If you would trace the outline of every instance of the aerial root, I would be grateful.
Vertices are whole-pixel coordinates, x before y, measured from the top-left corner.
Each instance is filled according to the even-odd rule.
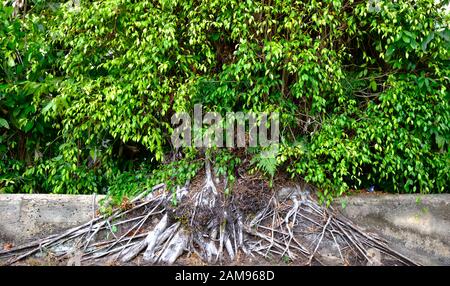
[[[404,265],[418,265],[418,264],[390,248],[385,241],[375,235],[364,232],[347,219],[336,213],[332,207],[326,208],[321,206],[305,192],[298,192],[281,201],[274,195],[266,208],[262,209],[249,223],[242,227],[249,237],[259,238],[248,243],[248,253],[254,252],[265,257],[277,257],[291,261],[304,257],[308,266],[314,263],[322,264],[321,251],[323,247],[325,252],[333,251],[335,256],[342,262],[334,261],[333,264],[349,265],[349,263],[375,265],[381,261],[374,261],[370,253],[384,253],[391,261]],[[351,257],[353,261],[349,261]]]
[[[298,190],[286,198],[281,198],[275,193],[267,204],[253,216],[244,216],[233,203],[217,190],[212,177],[210,163],[208,159],[205,163],[206,177],[203,188],[196,193],[189,191],[189,184],[176,188],[175,194],[179,200],[194,204],[187,223],[178,220],[171,202],[173,195],[163,191],[164,185],[155,186],[151,195],[141,195],[132,200],[132,206],[128,209],[117,209],[110,215],[99,216],[86,223],[63,232],[10,249],[0,251],[0,260],[7,264],[12,264],[38,253],[47,252],[61,261],[67,260],[70,265],[95,264],[107,261],[118,263],[129,263],[141,254],[145,264],[173,264],[184,252],[195,253],[205,262],[212,264],[236,260],[241,252],[248,257],[257,255],[269,258],[277,258],[285,262],[292,261],[307,265],[327,264],[324,254],[331,252],[337,260],[330,263],[346,265],[350,264],[381,265],[381,254],[398,264],[413,265],[417,264],[389,247],[387,242],[373,234],[365,232],[330,208],[322,207],[306,193]],[[196,214],[202,214],[206,219],[202,222]]]

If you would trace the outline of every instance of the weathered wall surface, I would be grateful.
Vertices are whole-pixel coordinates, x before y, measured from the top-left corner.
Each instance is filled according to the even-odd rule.
[[[0,195],[0,243],[12,242],[18,244],[31,240],[30,239],[43,237],[77,225],[88,221],[92,218],[98,206],[98,202],[101,197],[90,195],[51,195],[16,194]]]
[[[368,231],[377,233],[388,241],[393,248],[408,257],[424,265],[450,265],[450,194],[437,194],[435,195],[367,195],[346,197],[338,200],[335,204],[335,208],[358,225]],[[344,209],[341,205],[342,201],[347,205]]]
[[[393,248],[404,255],[424,265],[450,265],[450,193],[440,195],[364,195],[341,198],[335,202],[334,208],[353,221],[359,226],[367,231],[377,233],[388,241]],[[7,242],[11,242],[16,245],[30,240],[30,239],[43,237],[73,227],[90,220],[98,207],[98,202],[101,197],[78,195],[29,195],[0,195],[0,246]],[[340,206],[342,202],[347,205],[344,209]]]

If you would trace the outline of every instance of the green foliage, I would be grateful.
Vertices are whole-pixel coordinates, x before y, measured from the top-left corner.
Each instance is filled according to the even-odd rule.
[[[257,169],[258,168],[266,174],[273,178],[277,169],[277,158],[273,157],[266,157],[259,154],[255,155],[252,159],[252,163],[256,165]]]
[[[0,2],[0,63],[1,67],[0,72],[0,153],[1,160],[0,167],[0,192],[23,191],[30,191],[32,185],[36,186],[40,185],[41,178],[33,176],[29,181],[29,175],[33,172],[27,167],[33,168],[42,163],[42,157],[52,157],[57,146],[51,144],[58,141],[57,134],[50,123],[45,122],[41,112],[43,106],[56,90],[56,80],[53,75],[54,53],[44,38],[44,31],[40,18],[35,15],[22,19],[12,16],[13,9]]]
[[[275,111],[280,113],[282,143],[276,158],[254,155],[252,163],[272,178],[280,168],[319,187],[323,200],[342,194],[350,188],[359,188],[374,184],[389,192],[445,192],[449,185],[449,141],[450,15],[443,8],[449,1],[421,0],[389,1],[324,0],[298,1],[294,0],[252,1],[220,0],[137,1],[123,0],[81,1],[80,7],[73,7],[72,2],[51,3],[35,0],[28,3],[31,7],[15,16],[9,2],[0,6],[0,192],[34,192],[77,193],[108,192],[118,198],[135,194],[162,180],[181,184],[199,169],[198,156],[184,150],[181,162],[161,163],[170,151],[171,115],[181,111],[191,112],[195,103],[203,103],[205,109],[224,113],[228,111]],[[241,162],[230,151],[216,152],[217,173],[226,174],[232,187],[235,167]]]
[[[163,183],[166,185],[166,189],[172,192],[175,192],[177,186],[183,186],[187,181],[192,179],[195,176],[202,165],[201,161],[196,159],[195,152],[187,152],[187,156],[185,158],[165,164],[160,165],[157,169],[150,170],[146,164],[143,164],[136,170],[119,173],[111,182],[107,193],[112,199],[115,204],[120,203],[124,197],[131,198],[142,192],[150,192],[154,186]]]
[[[341,194],[348,189],[375,184],[388,191],[403,192],[439,192],[448,191],[449,178],[449,121],[450,117],[448,95],[445,86],[436,83],[430,84],[430,88],[423,91],[427,96],[416,98],[418,81],[426,80],[419,76],[391,76],[387,82],[392,86],[378,97],[379,103],[369,102],[364,112],[357,110],[327,119],[323,125],[321,132],[314,136],[306,151],[292,167],[292,171],[303,175],[307,181],[323,186],[325,190],[324,194]]]
[[[251,172],[258,170],[264,174],[269,180],[269,186],[272,187],[273,183],[273,179],[282,160],[278,157],[276,152],[270,152],[270,148],[253,148],[255,149],[250,149],[250,153],[254,153],[250,163],[254,167]],[[283,154],[286,155],[286,153]]]
[[[226,149],[224,149],[216,152],[214,156],[215,160],[214,159],[214,164],[215,174],[220,177],[221,176],[225,176],[227,181],[226,180],[227,185],[226,188],[225,193],[228,194],[232,191],[233,185],[236,179],[236,172],[238,167],[242,161],[239,157]]]
[[[348,189],[375,184],[387,191],[400,192],[447,192],[450,181],[449,170],[449,128],[450,124],[449,91],[450,56],[449,19],[449,15],[439,11],[440,4],[429,1],[378,1],[379,12],[372,12],[363,5],[356,5],[355,19],[358,24],[356,46],[362,54],[358,52],[359,58],[353,57],[359,67],[347,69],[345,94],[341,97],[345,105],[338,105],[335,113],[327,114],[321,123],[321,130],[309,138],[304,154],[299,155],[289,168],[293,173],[303,175],[306,180],[323,188],[323,198],[339,195]],[[363,49],[370,43],[371,49]]]

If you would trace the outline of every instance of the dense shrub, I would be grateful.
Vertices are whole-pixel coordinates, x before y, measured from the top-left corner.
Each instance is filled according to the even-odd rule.
[[[35,0],[32,8],[14,17],[12,7],[0,5],[0,52],[3,68],[0,72],[1,144],[0,183],[3,191],[64,192],[74,193],[101,192],[109,188],[120,194],[124,179],[136,170],[140,172],[129,185],[139,189],[153,169],[160,170],[166,154],[170,153],[171,115],[179,111],[191,112],[195,103],[203,103],[206,109],[217,111],[279,111],[281,118],[283,143],[276,164],[280,171],[286,170],[318,186],[326,197],[341,194],[350,188],[360,188],[375,184],[386,191],[405,192],[436,192],[449,191],[449,136],[450,16],[444,7],[448,1],[421,0],[389,1],[354,1],[350,0],[304,1],[285,0],[253,1],[216,0],[198,1],[128,1],[124,0],[82,1],[79,7],[70,2],[58,4]],[[269,167],[272,174],[274,163],[256,165]],[[185,168],[188,175],[196,168]]]

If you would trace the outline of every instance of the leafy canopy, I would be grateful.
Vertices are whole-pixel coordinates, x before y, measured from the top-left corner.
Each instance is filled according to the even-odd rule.
[[[182,111],[191,112],[195,103],[203,103],[206,109],[224,113],[228,111],[277,111],[281,114],[282,144],[277,158],[268,161],[256,155],[252,161],[272,177],[277,170],[287,171],[319,187],[324,198],[340,195],[349,189],[377,185],[387,191],[404,192],[447,192],[450,179],[449,136],[450,18],[446,1],[425,0],[379,1],[338,0],[310,1],[281,0],[261,1],[207,0],[203,1],[181,0],[140,1],[122,0],[82,1],[79,7],[71,1],[51,2],[34,0],[14,17],[10,1],[0,5],[0,154],[0,189],[5,192],[27,192],[84,193],[113,191],[122,194],[126,184],[136,193],[154,170],[161,170],[161,180],[184,169],[182,178],[190,178],[197,168],[167,167],[165,158],[170,154],[171,114]],[[185,150],[184,166],[188,166],[198,158]],[[219,169],[231,175],[234,164]],[[224,155],[218,155],[218,161],[223,162]]]

